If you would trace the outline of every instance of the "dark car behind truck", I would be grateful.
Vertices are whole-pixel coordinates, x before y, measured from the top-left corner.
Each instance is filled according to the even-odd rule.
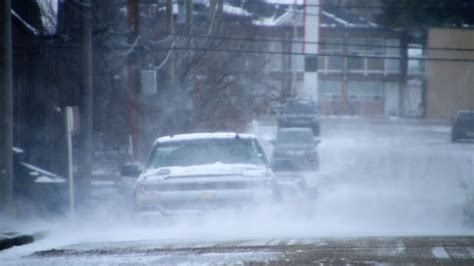
[[[278,128],[299,127],[306,127],[311,128],[315,136],[320,136],[320,116],[317,105],[314,101],[310,100],[301,100],[291,99],[286,102],[281,111],[278,117]]]
[[[451,132],[451,138],[452,142],[456,142],[462,139],[474,139],[474,111],[462,111],[458,112],[454,119]]]

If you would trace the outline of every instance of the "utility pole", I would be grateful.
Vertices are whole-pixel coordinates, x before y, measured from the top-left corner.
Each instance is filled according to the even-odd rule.
[[[88,190],[89,192],[92,157],[92,142],[93,120],[93,91],[92,68],[92,7],[91,0],[82,0],[80,7],[81,9],[81,39],[80,43],[81,63],[81,73],[80,82],[81,88],[80,111],[80,126],[79,169],[79,180],[78,185],[79,193],[74,193],[80,197],[81,197],[81,202],[85,197]]]
[[[402,117],[406,116],[406,98],[407,92],[408,70],[408,31],[406,25],[402,30],[401,34],[400,43],[400,50],[401,54],[400,67],[399,102],[399,116]]]
[[[10,211],[13,198],[13,155],[12,151],[13,145],[13,100],[12,96],[13,92],[13,74],[12,43],[11,4],[11,0],[1,0],[0,11],[0,29],[1,33],[0,48],[0,98],[0,159],[0,212],[6,213]]]
[[[165,12],[166,18],[166,22],[169,28],[169,34],[174,34],[175,32],[174,22],[173,5],[173,0],[166,0],[166,14]],[[169,73],[171,82],[171,86],[175,87],[176,76],[175,69],[176,71],[175,58],[175,52],[172,46],[171,49],[171,55],[170,53],[171,58]]]
[[[303,51],[305,54],[305,67],[303,79],[303,87],[300,95],[318,101],[318,82],[319,82],[317,55],[319,51],[319,45],[317,44],[319,41],[320,23],[319,19],[320,9],[320,0],[306,0],[304,10],[304,36]]]
[[[291,95],[292,88],[291,87],[294,82],[292,82],[293,75],[292,62],[291,54],[293,46],[292,39],[293,41],[292,32],[286,32],[286,31],[281,34],[282,43],[281,41],[281,51],[284,53],[281,57],[282,66],[284,75],[283,76],[281,82],[282,87],[280,95],[280,102],[284,103]]]
[[[191,34],[192,30],[193,18],[193,0],[186,0],[185,6],[186,18],[186,29],[188,34]]]
[[[139,85],[139,75],[137,51],[134,47],[138,44],[139,32],[139,5],[138,0],[128,0],[128,11],[127,15],[129,31],[128,38],[128,44],[132,47],[127,59],[128,59],[128,70],[127,68],[128,76],[128,119],[129,139],[131,140],[132,154],[132,158],[136,160],[138,158],[140,150],[139,147],[139,107],[138,103]]]
[[[290,86],[289,91],[285,93],[285,95],[281,98],[282,102],[286,101],[287,99],[293,95],[294,95],[297,90],[297,78],[296,61],[298,56],[292,55],[291,56],[291,52],[296,52],[296,50],[294,50],[295,42],[292,41],[298,41],[298,31],[297,8],[297,0],[294,0],[292,7],[292,11],[293,29],[290,40],[290,53],[289,57],[291,66],[291,73]]]

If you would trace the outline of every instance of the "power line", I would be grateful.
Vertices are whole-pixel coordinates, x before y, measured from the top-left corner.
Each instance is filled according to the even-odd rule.
[[[297,6],[308,7],[315,7],[335,9],[339,8],[350,9],[380,9],[378,10],[390,8],[391,9],[398,9],[402,10],[407,9],[413,9],[413,7],[410,7],[398,5],[346,5],[338,4],[340,5],[330,4],[297,4]],[[474,5],[472,3],[471,5],[467,5],[453,6],[449,7],[441,6],[429,5],[421,7],[421,8],[426,9],[444,9],[442,10],[448,9],[463,10],[467,8],[470,9],[474,9]],[[264,4],[261,2],[256,2],[256,4]],[[294,4],[289,4],[292,5]]]
[[[262,54],[285,55],[293,55],[312,56],[329,57],[352,58],[359,58],[380,59],[384,59],[403,60],[404,58],[397,56],[393,56],[361,55],[333,54],[317,53],[292,52],[274,51],[261,51],[249,49],[236,49],[214,48],[188,47],[179,46],[174,47],[164,47],[156,49],[158,50],[166,50],[170,49],[181,50],[207,51],[214,52],[245,53],[252,54]],[[408,60],[429,61],[438,61],[461,62],[474,62],[474,59],[452,59],[448,58],[428,57],[411,57],[407,57]]]
[[[188,35],[182,34],[174,34],[180,36],[188,36],[198,38],[208,38],[230,40],[250,41],[255,42],[277,42],[281,43],[302,44],[311,44],[328,45],[344,47],[366,47],[368,48],[401,49],[401,46],[391,45],[367,44],[348,44],[333,42],[327,42],[323,41],[315,42],[306,41],[290,40],[284,40],[273,38],[252,38],[237,36],[219,36],[215,35],[211,36],[206,35],[192,34]],[[474,49],[464,48],[435,47],[428,47],[423,50],[439,50],[446,51],[473,52]],[[143,40],[153,44],[160,44],[161,40],[156,41],[148,39]],[[122,44],[109,36],[112,41],[120,44],[124,46],[131,47],[131,46],[126,44]],[[65,3],[73,7],[73,9],[77,9],[68,1],[65,1]],[[324,6],[321,4],[319,5],[309,5],[312,6]],[[162,41],[166,41],[169,36],[168,36]],[[76,3],[79,1],[75,1],[71,3]]]
[[[256,38],[240,36],[209,35],[197,34],[182,34],[176,33],[173,35],[182,36],[186,36],[199,38],[224,39],[225,40],[247,41],[254,42],[274,42],[279,43],[300,44],[331,45],[335,46],[348,47],[355,47],[378,48],[401,49],[402,47],[398,45],[388,45],[366,44],[355,44],[343,43],[320,41],[316,42],[312,41],[288,40],[273,38]],[[423,50],[438,50],[449,51],[470,52],[474,52],[474,48],[461,48],[439,47],[424,47]],[[408,48],[419,48],[417,47],[411,46]]]
[[[247,49],[236,49],[214,48],[192,47],[176,46],[174,47],[166,47],[154,48],[155,51],[184,50],[219,52],[240,53],[270,55],[292,55],[329,57],[348,58],[358,58],[402,60],[405,59],[399,56],[377,55],[365,55],[343,54],[314,53],[294,52],[272,51],[266,51]],[[474,59],[456,59],[433,57],[416,57],[408,56],[406,60],[431,61],[463,62],[474,62]],[[49,44],[48,47],[51,47],[63,49],[80,48],[76,45],[64,44],[60,45],[54,44]],[[124,54],[117,51],[119,50],[124,50],[126,51],[125,55],[131,51],[130,47],[124,47],[118,48],[114,54],[122,56]],[[148,45],[137,44],[131,49],[144,49],[150,46]],[[16,47],[25,49],[32,46],[21,46]]]
[[[129,50],[134,47],[142,46],[146,47],[151,46],[157,47],[157,46],[170,40],[170,36],[187,36],[197,38],[215,39],[228,40],[243,41],[256,42],[269,42],[284,43],[309,44],[328,45],[352,47],[381,48],[401,49],[401,46],[395,45],[350,44],[344,43],[331,42],[321,41],[317,42],[307,41],[287,40],[271,38],[260,38],[242,37],[214,35],[186,34],[179,34],[175,33],[169,35],[163,39],[158,41],[154,41],[145,37],[140,36],[140,40],[147,43],[139,45],[137,44],[130,45],[123,42],[118,41],[113,38],[108,38],[113,42],[121,46],[121,48],[115,48],[118,49],[125,49]],[[461,48],[439,47],[417,47],[411,46],[408,48],[418,48],[422,50],[450,51],[459,52],[474,52],[474,48]],[[53,47],[65,48],[73,48],[76,46],[66,45],[57,45]],[[337,56],[337,54],[328,54],[325,56]],[[380,58],[380,56],[375,56],[376,58]],[[52,47],[54,46],[48,45]]]
[[[311,4],[304,3],[295,5],[299,7],[310,7],[333,8],[356,9],[384,9],[388,8],[393,9],[412,9],[413,7],[404,6],[395,4],[391,5],[379,5],[357,4],[351,4],[347,5],[341,4]],[[427,9],[434,9],[453,10],[465,10],[466,8],[470,9],[474,9],[474,3],[462,3],[464,4],[453,6],[445,6],[429,4],[420,8]],[[294,6],[295,4],[291,3],[286,4],[276,3],[269,3],[261,1],[250,0],[251,5],[279,6]],[[141,4],[155,4],[161,4],[155,0],[140,0]],[[117,2],[122,3],[127,3],[123,0],[116,0]],[[177,0],[171,2],[174,4],[181,3]],[[241,8],[241,6],[231,5],[232,6]],[[427,1],[423,1],[424,3],[429,2]],[[203,4],[202,2],[198,4]]]

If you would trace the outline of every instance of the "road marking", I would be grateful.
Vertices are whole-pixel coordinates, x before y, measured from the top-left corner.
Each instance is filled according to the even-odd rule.
[[[405,246],[403,241],[402,240],[398,240],[397,243],[397,253],[399,254],[405,252],[406,248],[406,246]]]
[[[471,258],[471,256],[470,252],[467,248],[463,247],[446,247],[447,252],[449,253],[450,257],[460,259],[464,259]]]
[[[431,251],[433,255],[437,258],[439,258],[446,259],[451,257],[449,255],[443,247],[433,247]]]
[[[275,239],[270,241],[265,245],[270,246],[276,246],[283,242],[283,241],[279,239]]]
[[[403,241],[402,240],[398,240],[392,245],[388,245],[381,247],[380,246],[377,250],[377,255],[380,256],[399,256],[400,254],[405,252],[406,248]]]
[[[298,240],[294,239],[289,239],[291,240],[287,241],[287,245],[294,245],[298,244]]]
[[[243,242],[237,245],[240,246],[265,246],[268,242],[268,240],[265,240],[262,239],[258,240],[251,240]]]
[[[473,257],[474,259],[474,247],[466,247],[466,249],[469,253],[472,259]]]
[[[213,247],[218,245],[215,243],[208,243],[202,242],[204,243],[196,243],[190,247],[195,248],[208,248]]]

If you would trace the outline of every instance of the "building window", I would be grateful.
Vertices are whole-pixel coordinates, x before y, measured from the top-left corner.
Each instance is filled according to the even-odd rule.
[[[305,72],[317,72],[318,68],[318,60],[317,56],[307,55],[306,54],[305,61]]]
[[[371,56],[378,55],[384,55],[384,39],[370,38],[350,38],[349,41],[349,54],[354,55],[367,55]]]
[[[348,90],[349,100],[354,101],[379,101],[383,99],[383,82],[373,81],[348,81]]]
[[[327,68],[327,69],[333,71],[337,70],[341,71],[343,69],[344,65],[344,58],[342,57],[331,57],[328,59]]]
[[[292,71],[304,71],[304,55],[300,55],[296,53],[301,53],[303,52],[303,43],[298,43],[303,41],[303,39],[297,38],[299,39],[294,39],[295,42],[291,44],[291,49],[293,53],[295,53],[291,58],[292,59],[291,66]]]
[[[372,38],[350,38],[349,41],[349,48],[348,46],[349,55],[358,56],[382,56],[385,54],[384,47],[384,39]],[[348,69],[352,72],[383,72],[385,67],[383,58],[360,58],[354,57],[348,59]]]
[[[385,43],[386,43],[386,55],[389,57],[399,57],[401,56],[400,49],[400,41],[396,39],[387,39]],[[400,60],[396,59],[385,59],[385,71],[391,73],[399,73],[400,71]]]
[[[342,52],[342,45],[343,43],[342,38],[340,38],[328,37],[321,41],[320,49],[321,53],[326,54],[341,54]]]
[[[384,59],[372,58],[367,58],[367,71],[382,72],[384,71]]]
[[[386,59],[385,62],[385,71],[389,73],[399,73],[400,71],[400,60],[396,59]]]
[[[364,58],[363,58],[352,57],[348,58],[348,69],[352,71],[363,71],[365,67],[364,66]]]
[[[343,42],[342,38],[329,37],[324,39],[321,43],[320,49],[320,53],[328,56],[321,56],[319,60],[319,65],[320,69],[330,71],[342,71],[344,66],[344,58],[337,55],[341,55],[343,50]],[[330,56],[335,55],[337,56]]]
[[[408,73],[413,74],[419,74],[424,72],[424,69],[425,65],[423,60],[415,59],[412,59],[408,60]],[[416,57],[414,58],[419,58],[423,57],[423,51],[421,46],[417,47],[410,47],[408,50],[408,56],[411,58]]]
[[[324,100],[337,101],[341,99],[342,93],[342,85],[341,81],[331,80],[319,80],[318,83],[318,94],[320,99]]]
[[[299,81],[303,82],[304,80],[304,72],[297,72],[296,75],[296,80]]]
[[[300,71],[304,71],[304,61],[305,56],[303,55],[293,55],[292,58],[292,71],[298,72]]]

